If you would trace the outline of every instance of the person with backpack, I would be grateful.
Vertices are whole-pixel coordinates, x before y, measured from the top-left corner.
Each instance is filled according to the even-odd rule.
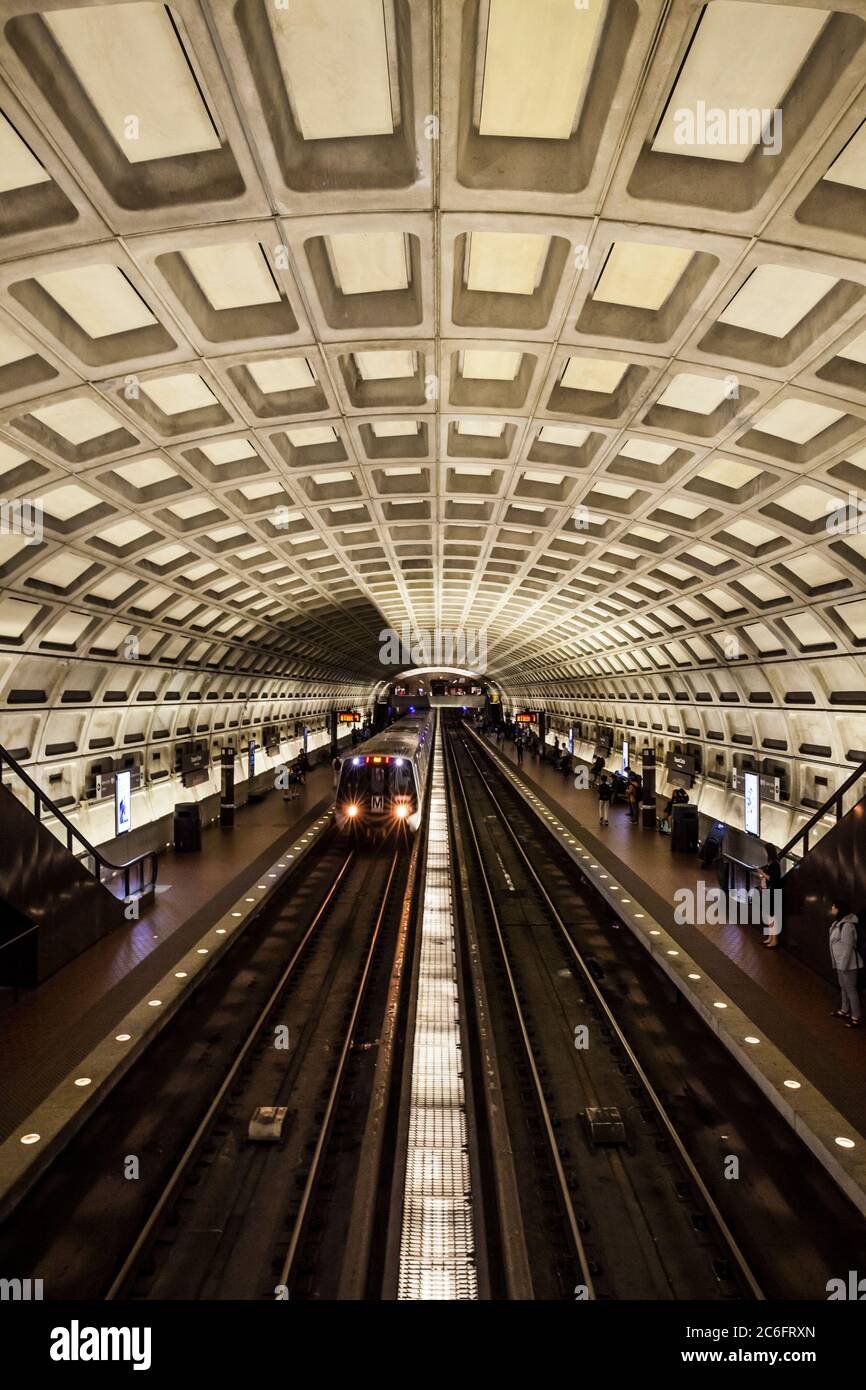
[[[612,793],[612,788],[606,773],[602,774],[598,783],[599,823],[602,826],[607,826],[609,822],[609,810]]]
[[[844,901],[837,899],[831,907],[832,918],[829,933],[829,945],[832,965],[836,973],[841,995],[841,1007],[833,1012],[835,1017],[843,1019],[847,1028],[858,1028],[861,1021],[861,1008],[858,987],[858,970],[864,965],[864,958],[858,950],[858,922],[856,916]]]

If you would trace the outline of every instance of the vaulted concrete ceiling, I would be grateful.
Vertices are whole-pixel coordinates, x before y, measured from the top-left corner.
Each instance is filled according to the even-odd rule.
[[[846,686],[866,687],[849,669],[866,642],[866,526],[827,527],[828,515],[866,484],[866,25],[862,0],[834,4],[672,0],[190,0],[105,4],[0,0],[0,494],[44,505],[44,537],[0,534],[0,644],[8,650],[111,658],[131,633],[153,659],[375,680],[381,626],[488,630],[489,672],[515,685],[748,660],[840,658]]]

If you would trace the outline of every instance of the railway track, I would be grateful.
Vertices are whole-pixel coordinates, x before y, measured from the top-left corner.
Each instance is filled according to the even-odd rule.
[[[431,1084],[430,1058],[443,1052],[445,1020],[464,1098],[465,1135],[446,1161],[466,1168],[473,1237],[464,1231],[473,1298],[525,1300],[822,1298],[828,1272],[862,1265],[866,1244],[842,1197],[691,1012],[671,998],[664,979],[524,803],[491,754],[461,726],[444,725],[438,746],[443,750],[430,902],[442,909],[443,852],[453,885],[452,946],[436,959],[427,986],[424,1078]],[[415,1025],[425,920],[418,909],[430,848],[422,836],[369,847],[326,836],[289,889],[266,907],[22,1204],[0,1233],[3,1266],[43,1279],[47,1299],[394,1299],[405,1224]],[[438,1179],[409,1224],[409,1245],[425,1230],[424,1287],[463,1287],[447,1241]],[[249,1121],[260,1106],[285,1110],[280,1137],[267,1144],[248,1139]],[[712,1181],[731,1151],[749,1155],[739,1184]],[[447,1163],[435,1140],[425,1140],[432,1172]],[[140,1182],[123,1181],[128,1156],[140,1159]],[[787,1252],[786,1261],[761,1264],[760,1249]],[[450,1223],[461,1221],[459,1191],[449,1199]],[[429,1114],[443,1120],[441,1096]]]
[[[336,1183],[322,1181],[332,1144],[353,1141],[345,1126],[338,1132],[338,1115],[350,1074],[355,1084],[378,1040],[378,1026],[369,999],[398,919],[405,882],[406,855],[398,844],[388,856],[351,849],[328,893],[255,1020],[107,1292],[106,1298],[243,1298],[320,1296],[330,1277],[327,1258],[317,1258],[328,1223],[312,1221],[315,1205],[336,1199]],[[247,1128],[261,1106],[281,1113],[277,1136],[272,1142],[251,1143]],[[272,1023],[277,1016],[289,1033],[289,1048],[276,1048]],[[293,1010],[292,997],[302,979],[306,988],[301,1009]]]
[[[400,975],[394,979],[394,953],[410,948],[413,921],[402,889],[411,876],[410,853],[402,853],[391,877],[390,866],[329,834],[279,895],[257,917],[67,1147],[62,1163],[53,1164],[0,1230],[0,1254],[5,1266],[43,1280],[46,1298],[68,1300],[149,1296],[162,1263],[177,1271],[171,1297],[195,1297],[209,1287],[243,1288],[242,1296],[272,1298],[293,1233],[289,1221],[304,1196],[304,1179],[314,1155],[316,1126],[327,1105],[335,1070],[344,1081],[329,1107],[331,1138],[315,1160],[320,1178],[305,1198],[305,1237],[294,1245],[298,1287],[308,1276],[306,1253],[318,1237],[318,1210],[345,1201],[340,1187],[357,1181],[357,1136],[367,1131],[367,1093],[374,1085],[381,1106],[387,1098],[391,1063],[398,1054]],[[297,1083],[281,1145],[248,1144],[250,1086],[257,1105],[279,1104],[282,1085]],[[258,1169],[286,1167],[279,1159],[304,1130],[291,1171],[291,1190],[269,1228],[267,1182]],[[194,1235],[183,1234],[195,1207],[189,1196],[205,1190],[207,1173],[220,1178],[227,1205],[225,1218],[211,1210]],[[354,1011],[353,980],[360,980],[380,905],[383,911],[360,1007]],[[354,1222],[367,1239],[353,1246],[358,1281],[370,1242],[366,1208]],[[202,1253],[219,1228],[222,1268]],[[365,1147],[365,1170],[377,1171],[384,1146]],[[233,1152],[239,1184],[230,1200],[226,1155]],[[182,1245],[191,1263],[186,1275],[178,1273]],[[253,1219],[243,1217],[245,1178]],[[351,1026],[352,1045],[341,1060],[339,1050]],[[277,1027],[288,1048],[274,1047]]]
[[[513,808],[507,807],[465,735],[452,732],[448,741],[454,815],[459,815],[469,853],[476,917],[481,917],[480,964],[485,974],[503,1093],[517,1170],[536,1177],[518,1184],[523,1241],[535,1298],[760,1299],[764,1296],[749,1262],[692,1159],[679,1132],[597,984],[591,962],[584,958],[513,822]]]

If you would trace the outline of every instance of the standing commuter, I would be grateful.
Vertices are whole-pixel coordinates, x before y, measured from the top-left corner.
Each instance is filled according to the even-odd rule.
[[[608,824],[609,811],[612,789],[606,773],[602,773],[598,784],[599,824],[606,827]]]
[[[638,804],[639,792],[637,780],[634,776],[630,776],[627,784],[626,795],[630,820],[635,823],[638,819]]]
[[[841,1006],[833,1015],[846,1021],[846,1027],[855,1028],[860,1026],[861,1010],[858,988],[858,970],[864,963],[857,949],[857,919],[846,903],[837,899],[831,907],[832,917],[829,933],[829,943],[832,965],[836,972],[841,994]]]
[[[604,759],[600,756],[596,756],[591,767],[590,784],[591,788],[595,786],[604,767]]]
[[[520,768],[523,764],[524,750],[522,739],[518,737],[516,741],[516,751],[517,763]]]
[[[767,861],[759,871],[762,892],[768,893],[768,899],[762,899],[762,910],[768,902],[768,910],[761,913],[764,930],[763,946],[769,948],[779,948],[782,925],[781,906],[781,890],[782,870],[775,847],[766,842],[763,847],[767,855]]]
[[[332,764],[333,774],[333,785],[336,790],[338,786],[340,778],[340,773],[342,765],[342,761],[338,755],[334,757]]]

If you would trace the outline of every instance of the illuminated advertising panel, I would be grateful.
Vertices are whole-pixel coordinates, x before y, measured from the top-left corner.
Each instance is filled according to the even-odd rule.
[[[117,835],[128,833],[131,829],[131,770],[117,772],[115,778],[115,809],[116,831]]]
[[[743,775],[744,797],[744,828],[747,833],[757,836],[760,834],[760,780],[758,774],[746,771]]]

